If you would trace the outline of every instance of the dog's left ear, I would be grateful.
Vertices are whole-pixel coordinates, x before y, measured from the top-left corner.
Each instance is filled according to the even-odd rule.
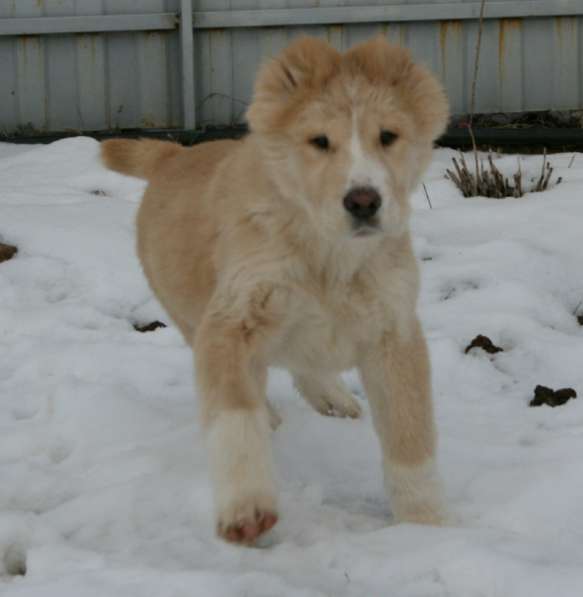
[[[285,50],[262,67],[256,81],[253,101],[247,112],[247,118],[251,129],[258,132],[267,132],[282,125],[286,117],[308,92],[323,87],[337,70],[340,60],[340,54],[326,42],[316,38],[304,36],[299,38]]]
[[[391,44],[381,35],[354,47],[345,54],[345,65],[354,76],[360,73],[367,77],[374,85],[388,85],[400,99],[404,108],[412,113],[418,134],[432,142],[444,132],[449,118],[449,107],[446,95],[439,81],[428,69],[412,60],[409,50],[397,45]]]

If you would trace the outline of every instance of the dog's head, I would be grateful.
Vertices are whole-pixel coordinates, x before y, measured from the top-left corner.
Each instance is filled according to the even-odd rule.
[[[357,46],[342,55],[322,40],[303,36],[262,68],[256,82],[254,98],[247,115],[251,130],[260,136],[265,158],[273,178],[283,196],[302,205],[322,234],[333,237],[371,237],[380,233],[398,235],[406,229],[409,211],[408,196],[429,161],[434,140],[444,131],[448,116],[447,100],[439,83],[426,69],[412,62],[408,51],[379,37]]]

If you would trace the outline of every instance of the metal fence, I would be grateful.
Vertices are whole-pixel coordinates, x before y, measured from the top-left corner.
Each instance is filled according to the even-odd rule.
[[[240,123],[250,98],[254,76],[259,63],[282,48],[301,31],[324,38],[341,50],[378,33],[408,47],[442,79],[448,91],[454,113],[468,112],[480,0],[193,0],[0,0],[0,130],[7,133],[142,128],[189,128]],[[583,0],[487,0],[476,104],[478,112],[583,109]]]

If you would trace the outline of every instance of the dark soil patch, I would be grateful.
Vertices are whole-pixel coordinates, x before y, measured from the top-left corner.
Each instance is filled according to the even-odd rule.
[[[23,549],[17,545],[9,546],[4,555],[3,562],[6,573],[11,576],[22,576],[26,575],[27,570],[26,555]]]
[[[546,111],[531,112],[476,114],[473,116],[472,121],[474,128],[510,128],[521,129],[534,127],[541,128],[583,128],[583,111],[579,110],[569,111],[560,111],[550,110]],[[469,115],[460,115],[452,117],[452,125],[460,127],[465,125],[469,119]]]
[[[154,331],[159,328],[164,328],[168,326],[164,323],[156,320],[147,324],[141,324],[135,323],[133,326],[136,331],[144,333]]]
[[[90,193],[92,195],[101,197],[105,197],[109,196],[107,192],[102,189],[93,189],[95,190],[91,190]]]
[[[485,114],[475,114],[472,118],[477,147],[486,150],[491,148],[504,153],[539,154],[546,148],[549,153],[583,150],[583,110],[568,112],[540,112]],[[2,136],[4,141],[15,143],[49,143],[59,139],[74,137],[80,134],[100,140],[119,137],[130,138],[155,138],[176,141],[188,147],[201,142],[222,139],[239,139],[248,133],[246,125],[230,125],[228,126],[208,126],[195,130],[171,129],[123,129],[68,131],[42,131],[31,128],[23,127]],[[437,142],[439,146],[472,149],[472,142],[466,126],[470,116],[461,114],[453,117],[447,131]]]
[[[577,398],[577,394],[575,390],[571,388],[563,388],[556,391],[545,386],[537,385],[534,391],[534,397],[529,404],[532,407],[536,407],[545,404],[551,407],[561,406],[571,399]]]
[[[18,251],[18,248],[14,246],[2,243],[0,243],[0,263],[9,260],[14,257]]]
[[[496,346],[487,336],[481,335],[477,335],[466,348],[464,352],[467,354],[474,348],[480,348],[489,354],[493,354],[505,351],[500,347]]]
[[[579,325],[583,326],[583,315],[579,315],[577,316],[577,320],[579,324]]]

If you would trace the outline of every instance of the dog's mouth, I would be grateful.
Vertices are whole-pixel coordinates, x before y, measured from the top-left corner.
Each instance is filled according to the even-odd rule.
[[[371,236],[375,234],[378,234],[381,230],[380,222],[378,218],[372,217],[373,218],[361,219],[352,219],[352,230],[353,236],[359,238]]]

